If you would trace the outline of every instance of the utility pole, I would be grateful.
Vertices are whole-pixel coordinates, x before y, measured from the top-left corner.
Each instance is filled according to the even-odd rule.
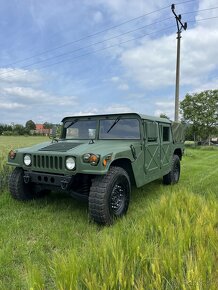
[[[180,47],[181,33],[183,29],[186,30],[187,28],[187,22],[184,22],[184,25],[181,21],[181,15],[177,15],[175,12],[175,4],[172,4],[171,7],[172,12],[174,15],[176,20],[177,28],[177,51],[176,70],[176,79],[175,98],[175,117],[174,119],[177,123],[179,120],[179,91],[180,73]]]

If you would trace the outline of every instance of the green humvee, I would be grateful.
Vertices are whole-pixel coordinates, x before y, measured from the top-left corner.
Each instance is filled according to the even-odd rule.
[[[9,187],[12,197],[19,200],[26,200],[43,196],[51,190],[58,190],[65,191],[77,198],[87,200],[89,204],[89,212],[91,219],[100,224],[112,224],[115,218],[120,217],[127,212],[132,185],[139,187],[163,176],[163,184],[173,184],[178,182],[180,175],[180,161],[184,152],[183,137],[183,128],[181,124],[172,122],[167,119],[151,117],[134,113],[70,117],[63,118],[62,132],[59,140],[53,137],[52,141],[26,148],[10,151],[8,160],[8,164],[16,167],[9,178]]]

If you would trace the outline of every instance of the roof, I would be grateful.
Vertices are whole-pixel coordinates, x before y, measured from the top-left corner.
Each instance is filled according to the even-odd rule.
[[[44,129],[44,128],[43,124],[36,124],[35,127],[36,130],[40,130]]]
[[[136,113],[132,112],[134,113],[125,113],[107,114],[93,115],[75,116],[69,116],[62,119],[62,123],[63,122],[67,119],[73,119],[77,118],[82,119],[90,118],[112,116],[110,117],[125,116],[132,116],[134,115],[138,117],[143,120],[149,120],[157,122],[171,123],[171,121],[165,118],[163,118],[152,116],[141,114]]]

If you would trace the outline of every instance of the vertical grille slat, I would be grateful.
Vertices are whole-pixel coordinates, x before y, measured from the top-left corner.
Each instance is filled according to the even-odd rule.
[[[59,169],[62,170],[62,157],[59,157]]]
[[[40,156],[38,154],[37,159],[37,165],[39,168],[41,164],[40,163]]]
[[[46,168],[49,168],[49,158],[50,157],[46,156]]]
[[[36,167],[36,155],[34,155],[33,158],[33,166]]]
[[[53,156],[50,156],[50,168],[53,169]]]
[[[44,156],[41,156],[41,160],[42,168],[44,168]]]
[[[55,156],[41,155],[33,155],[33,167],[40,169],[51,169],[62,170],[63,168],[63,157],[59,156]]]

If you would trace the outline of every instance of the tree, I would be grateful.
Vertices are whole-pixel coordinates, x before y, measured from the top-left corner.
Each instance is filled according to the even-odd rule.
[[[160,118],[165,118],[169,120],[171,119],[164,113],[161,113],[160,116]]]
[[[31,120],[30,120],[26,122],[25,127],[29,133],[30,130],[35,130],[36,126],[34,122]]]
[[[218,119],[218,90],[208,90],[198,93],[190,94],[186,94],[184,99],[180,104],[181,112],[183,116],[183,120],[187,123],[192,125],[193,132],[195,141],[199,139],[206,139],[210,140],[211,135],[217,131]]]
[[[53,125],[52,123],[45,122],[43,125],[44,129],[52,129]]]
[[[23,125],[17,124],[15,124],[13,130],[13,135],[24,135],[28,133],[26,129]]]

